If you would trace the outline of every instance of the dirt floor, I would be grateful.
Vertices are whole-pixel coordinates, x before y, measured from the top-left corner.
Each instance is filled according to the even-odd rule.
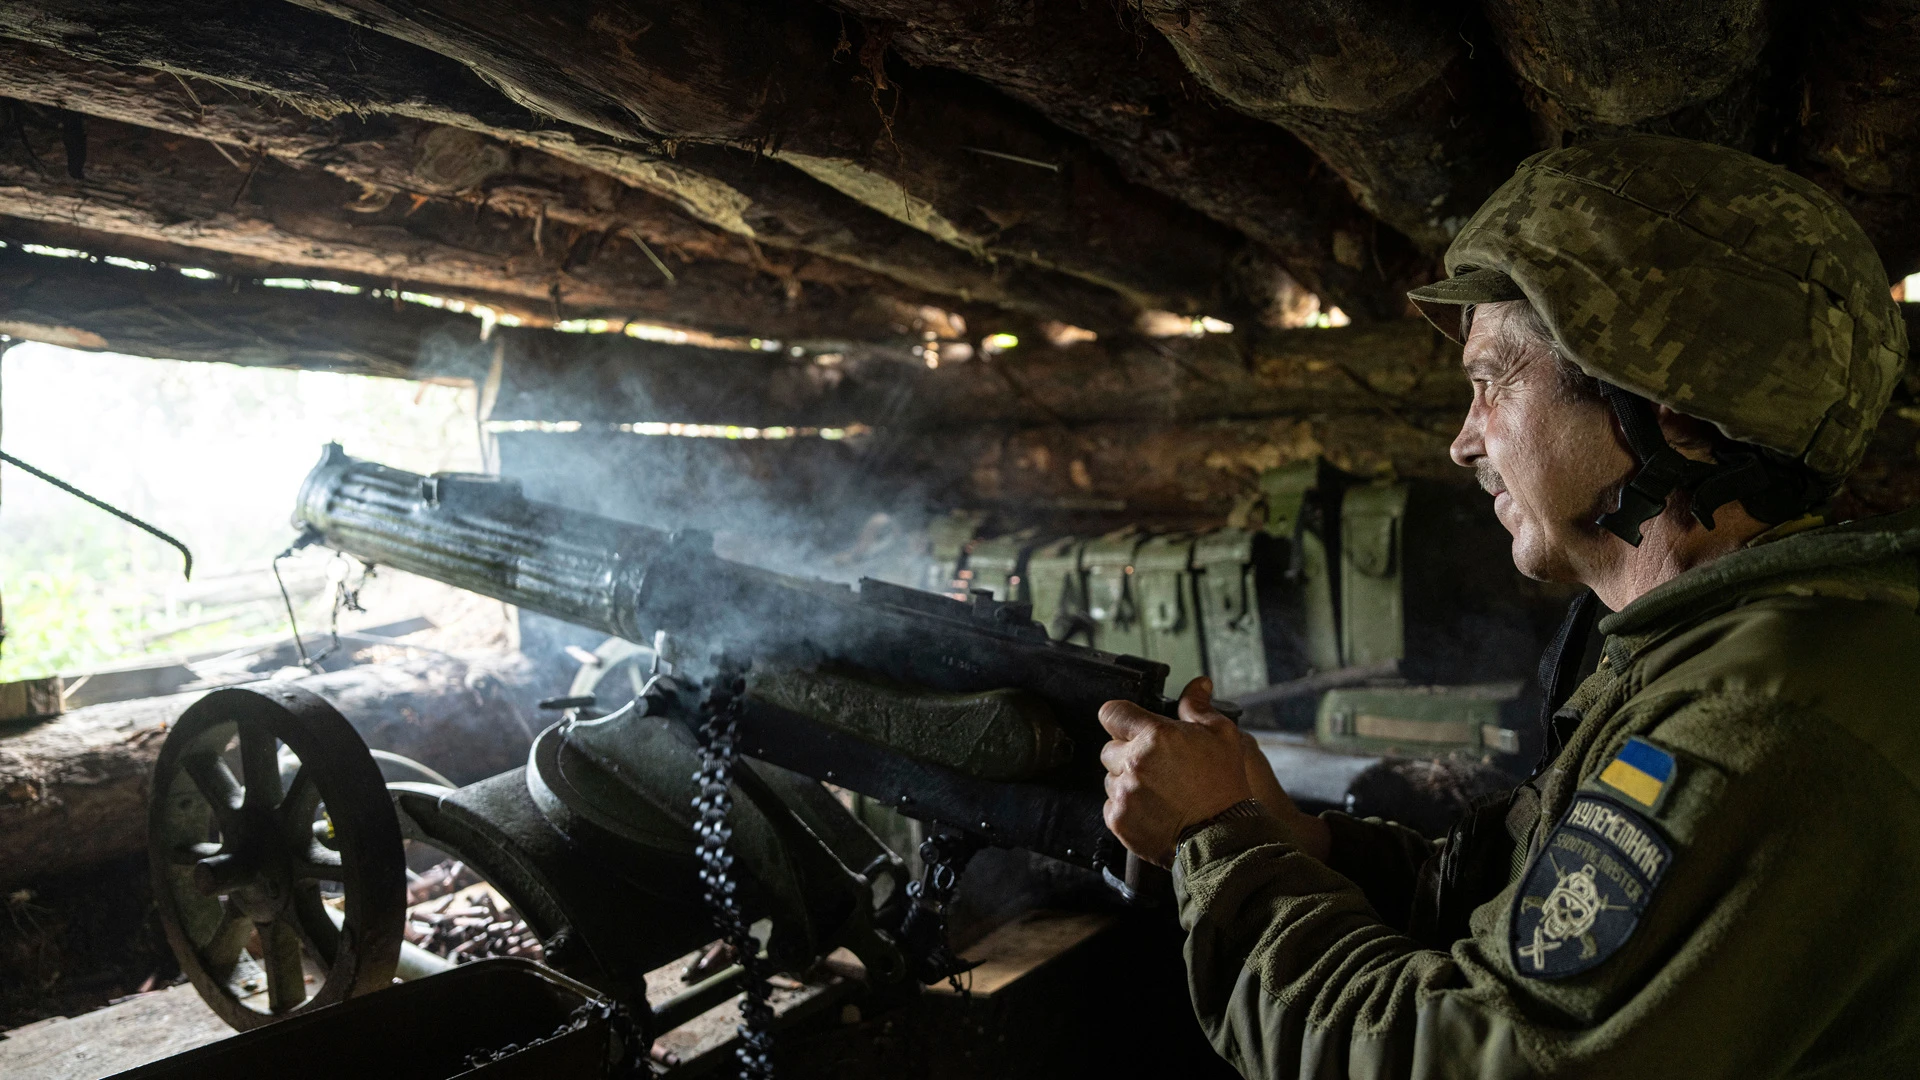
[[[155,913],[144,852],[15,888],[6,893],[4,916],[0,916],[0,1031],[53,1016],[73,1016],[98,1008],[115,999],[169,985],[181,977]]]

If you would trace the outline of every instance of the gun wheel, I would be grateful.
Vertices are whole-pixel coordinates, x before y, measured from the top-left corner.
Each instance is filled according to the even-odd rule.
[[[149,804],[149,857],[157,905],[171,949],[204,1000],[229,1025],[244,1030],[388,986],[397,967],[405,915],[405,863],[399,828],[379,767],[355,729],[324,700],[295,686],[268,690],[232,689],[213,692],[189,708],[170,732],[157,761]],[[299,763],[283,780],[288,753]]]

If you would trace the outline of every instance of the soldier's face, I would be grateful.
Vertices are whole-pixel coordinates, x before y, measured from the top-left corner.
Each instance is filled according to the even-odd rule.
[[[1521,330],[1514,317],[1518,302],[1479,305],[1476,309],[1462,360],[1473,386],[1472,406],[1449,452],[1457,464],[1474,469],[1482,487],[1495,496],[1495,514],[1513,536],[1512,554],[1517,569],[1541,580],[1574,581],[1606,550],[1609,536],[1593,523],[1634,461],[1620,444],[1606,405],[1566,391],[1548,344]]]

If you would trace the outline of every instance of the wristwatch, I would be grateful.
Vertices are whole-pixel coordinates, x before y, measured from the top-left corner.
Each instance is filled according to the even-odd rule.
[[[1236,819],[1261,817],[1267,814],[1265,807],[1256,799],[1250,798],[1236,803],[1216,815],[1184,828],[1176,840],[1175,849],[1198,833],[1216,824]]]

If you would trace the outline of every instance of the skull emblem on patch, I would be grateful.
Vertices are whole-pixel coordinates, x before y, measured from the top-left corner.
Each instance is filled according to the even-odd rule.
[[[1646,819],[1608,799],[1584,794],[1577,799],[1527,871],[1510,920],[1511,960],[1518,974],[1543,979],[1565,978],[1590,969],[1609,957],[1629,939],[1664,872],[1672,854],[1664,839]]]

